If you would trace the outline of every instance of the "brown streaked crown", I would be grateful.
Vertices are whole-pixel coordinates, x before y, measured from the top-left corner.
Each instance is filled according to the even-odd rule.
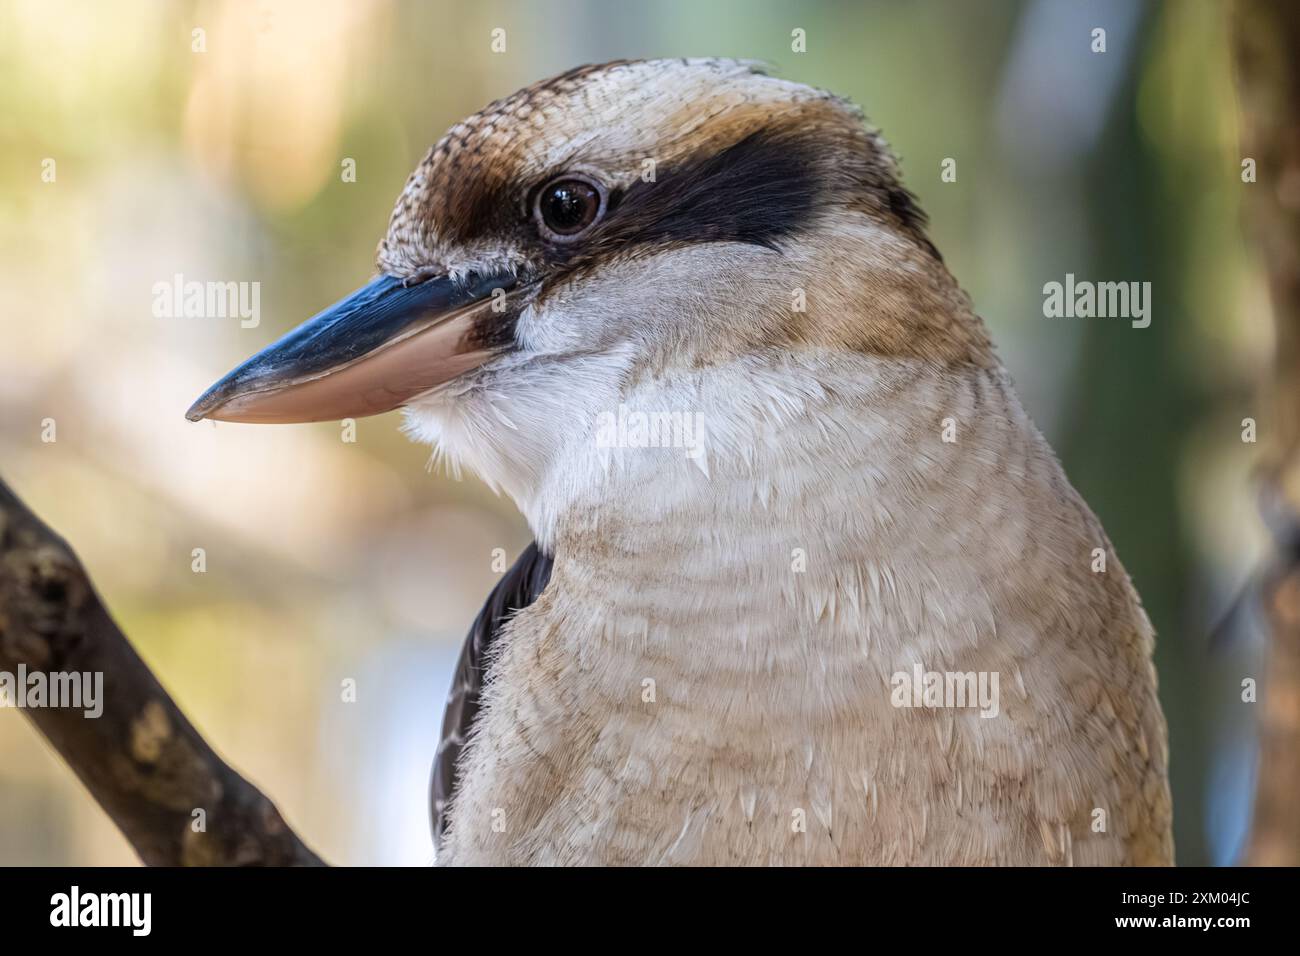
[[[397,275],[481,267],[524,269],[541,265],[549,253],[528,223],[529,194],[554,176],[573,169],[596,172],[612,190],[611,221],[584,250],[568,250],[561,258],[590,257],[595,249],[676,239],[770,241],[827,202],[853,204],[896,225],[924,243],[922,215],[898,179],[894,161],[881,137],[864,127],[858,108],[828,93],[766,75],[753,63],[722,59],[625,61],[582,67],[521,90],[453,126],[417,166],[399,198],[377,256],[381,269]],[[741,221],[726,213],[769,213]]]

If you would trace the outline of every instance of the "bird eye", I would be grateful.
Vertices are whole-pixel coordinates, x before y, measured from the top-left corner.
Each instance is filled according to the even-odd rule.
[[[534,206],[534,215],[544,236],[552,241],[561,242],[573,241],[593,225],[605,211],[605,194],[599,185],[592,181],[569,175],[549,183],[539,191]]]

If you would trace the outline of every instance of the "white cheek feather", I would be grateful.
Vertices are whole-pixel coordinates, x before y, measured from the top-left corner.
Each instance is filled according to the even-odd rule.
[[[404,430],[412,439],[435,446],[433,464],[444,463],[457,479],[465,467],[480,476],[495,492],[508,494],[531,521],[537,506],[536,499],[548,473],[560,464],[590,431],[599,409],[617,402],[618,390],[628,364],[627,356],[616,351],[610,353],[537,359],[507,357],[474,375],[431,392],[406,407]],[[534,522],[534,530],[541,538],[541,531]]]
[[[671,365],[753,334],[761,323],[738,308],[738,303],[755,301],[755,285],[772,285],[783,302],[790,279],[776,269],[782,258],[769,250],[737,243],[673,250],[611,265],[578,284],[549,293],[541,307],[529,306],[518,319],[520,349],[407,405],[404,431],[415,440],[435,446],[433,465],[443,464],[458,478],[464,468],[477,473],[495,492],[505,492],[516,502],[544,547],[552,541],[561,512],[579,498],[591,507],[608,488],[607,470],[626,470],[630,463],[668,468],[657,480],[672,481],[675,467],[686,459],[682,449],[671,449],[666,463],[654,448],[622,448],[599,439],[598,424],[621,414],[669,415],[678,427],[685,421],[689,441],[698,423],[725,453],[746,454],[756,408],[791,409],[798,398],[780,394],[791,385],[757,367],[737,370],[736,376],[674,372]],[[707,468],[707,448],[687,462],[697,474]],[[746,277],[763,276],[750,284],[748,301],[743,294]]]
[[[727,510],[762,506],[788,476],[799,476],[810,466],[808,442],[823,440],[836,423],[816,423],[813,434],[799,436],[790,427],[818,421],[812,410],[826,405],[829,394],[824,381],[846,386],[833,354],[807,351],[795,359],[773,349],[702,369],[667,369],[632,380],[635,354],[625,345],[605,353],[503,360],[483,373],[433,392],[408,406],[404,431],[412,438],[435,446],[434,462],[443,462],[457,478],[464,467],[478,474],[492,489],[515,500],[544,549],[552,546],[561,531],[588,528],[597,535],[603,510],[634,506],[645,514],[669,514],[695,522],[711,521],[720,495],[728,499]],[[852,388],[869,393],[874,384],[858,369]],[[844,436],[844,441],[856,443],[866,436]]]

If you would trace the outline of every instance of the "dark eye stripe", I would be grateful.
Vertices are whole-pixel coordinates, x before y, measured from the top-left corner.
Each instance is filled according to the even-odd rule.
[[[810,224],[819,198],[817,164],[807,148],[792,138],[778,138],[760,131],[713,155],[661,173],[657,182],[637,182],[627,189],[599,231],[598,241],[610,240],[618,243],[699,242],[737,241],[776,248],[781,239]]]

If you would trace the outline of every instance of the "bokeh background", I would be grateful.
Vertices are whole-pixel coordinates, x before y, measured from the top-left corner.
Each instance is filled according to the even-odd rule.
[[[309,845],[335,864],[422,864],[432,860],[426,789],[450,672],[465,630],[494,581],[492,549],[514,555],[531,537],[512,506],[476,481],[429,471],[429,451],[402,438],[396,413],[361,421],[350,444],[337,424],[265,427],[185,422],[189,402],[232,365],[368,278],[375,246],[407,173],[451,122],[522,86],[580,63],[641,56],[726,55],[768,59],[783,76],[832,89],[860,103],[900,154],[906,179],[932,218],[932,237],[989,324],[1026,403],[1111,535],[1156,624],[1161,692],[1170,727],[1179,862],[1232,863],[1247,830],[1256,759],[1251,707],[1240,702],[1241,676],[1259,676],[1261,637],[1247,614],[1212,651],[1208,636],[1263,548],[1251,477],[1258,446],[1241,441],[1241,419],[1260,415],[1257,393],[1272,348],[1266,290],[1240,224],[1241,162],[1225,13],[1216,1],[821,3],[398,2],[394,0],[237,0],[193,3],[0,0],[0,474],[76,547],[123,628],[213,746],[269,794]],[[0,710],[0,864],[131,864],[134,853],[18,711]],[[1153,323],[1043,318],[1043,285],[1070,272],[1082,279],[1152,282]],[[152,287],[180,273],[188,280],[260,282],[261,325],[244,329],[236,318],[155,318]],[[1107,30],[1106,53],[1091,52],[1093,27]],[[943,159],[957,159],[957,182],[940,181]],[[792,52],[792,30],[806,30],[806,52]],[[490,50],[495,28],[505,29],[506,51]],[[193,549],[205,549],[206,572],[193,571]],[[57,441],[42,441],[44,420],[54,419]]]

